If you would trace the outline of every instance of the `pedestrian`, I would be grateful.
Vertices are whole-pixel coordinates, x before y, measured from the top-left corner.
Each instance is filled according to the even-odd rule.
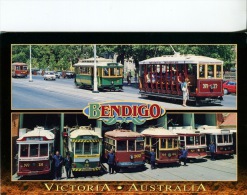
[[[131,83],[131,76],[132,78],[130,70],[127,75],[127,81],[129,86]]]
[[[155,168],[156,154],[153,148],[152,148],[150,153],[150,157],[151,169],[154,169]]]
[[[69,153],[67,153],[65,160],[64,158],[64,162],[66,173],[67,179],[71,177],[72,162],[72,158],[71,158]]]
[[[113,151],[113,148],[112,150],[111,148],[110,153],[109,152],[107,157],[108,159],[109,170],[109,174],[113,174],[114,172],[115,157],[115,155]]]
[[[184,166],[188,166],[186,164],[188,152],[186,148],[184,147],[183,146],[182,153],[179,158],[179,162],[181,166],[181,160],[184,164]]]
[[[59,153],[59,151],[56,151],[56,154],[52,157],[55,163],[54,162],[55,166],[55,178],[56,180],[60,180],[61,179],[62,169],[63,162],[63,158]]]
[[[215,160],[215,146],[213,140],[209,146],[209,150],[211,155],[211,160]]]
[[[189,93],[188,89],[189,79],[187,78],[185,78],[185,80],[181,85],[182,90],[183,94],[183,106],[186,107],[186,103],[188,99]]]

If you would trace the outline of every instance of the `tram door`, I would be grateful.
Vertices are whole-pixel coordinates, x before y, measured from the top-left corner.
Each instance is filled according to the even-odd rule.
[[[153,147],[156,154],[156,158],[159,159],[159,139],[153,138],[152,139],[152,149]]]

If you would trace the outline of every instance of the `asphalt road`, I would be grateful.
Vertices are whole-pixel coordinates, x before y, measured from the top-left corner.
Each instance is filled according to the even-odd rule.
[[[63,171],[61,181],[69,180],[67,181],[237,181],[237,157],[235,154],[233,158],[221,159],[214,161],[209,160],[211,159],[204,159],[193,162],[193,161],[187,163],[188,166],[168,166],[158,167],[152,170],[150,167],[150,164],[145,164],[145,168],[142,170],[128,170],[121,173],[109,174],[105,172],[99,176],[95,175],[85,175],[80,177],[74,178],[73,176],[69,179],[66,178],[65,167]],[[21,180],[48,180],[43,176],[27,176],[20,178],[15,173],[12,177],[12,181]],[[107,169],[109,167],[106,165]]]
[[[46,109],[59,110],[80,110],[86,106],[91,102],[95,102],[114,101],[118,100],[125,101],[138,101],[155,102],[159,104],[168,110],[201,110],[235,110],[237,107],[236,95],[225,95],[223,101],[219,104],[213,104],[197,107],[188,105],[187,107],[183,107],[181,102],[170,102],[163,99],[152,99],[142,98],[140,94],[138,89],[134,86],[137,84],[132,84],[132,86],[125,85],[123,92],[115,92],[105,91],[107,92],[94,93],[90,90],[75,88],[73,79],[58,79],[55,81],[45,81],[42,76],[38,75],[33,77],[33,82],[29,82],[29,77],[24,79],[22,78],[12,78],[12,109],[41,109],[48,110]]]

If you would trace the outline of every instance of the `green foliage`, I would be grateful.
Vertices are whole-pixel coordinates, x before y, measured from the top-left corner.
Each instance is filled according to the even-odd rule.
[[[93,45],[32,45],[32,67],[34,68],[56,70],[68,70],[71,66],[71,64],[77,63],[79,59],[84,58],[88,58],[93,57]],[[165,55],[172,55],[174,54],[173,50],[170,45],[97,45],[97,56],[108,58],[117,55],[117,61],[124,64],[124,60],[132,58],[136,65],[137,70],[140,62],[139,61],[154,57]],[[201,55],[219,59],[224,61],[224,65],[225,69],[229,69],[232,65],[233,66],[236,60],[236,45],[172,45],[175,51],[181,54],[188,54]],[[24,62],[29,64],[30,52],[30,45],[12,45],[12,62]]]

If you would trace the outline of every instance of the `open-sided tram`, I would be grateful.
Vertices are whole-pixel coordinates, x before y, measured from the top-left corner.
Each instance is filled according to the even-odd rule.
[[[35,127],[34,130],[27,132],[17,139],[18,151],[18,167],[17,174],[18,176],[31,175],[39,175],[51,173],[51,166],[50,153],[52,153],[54,149],[54,143],[55,135],[51,132],[48,130],[46,130],[42,127]]]
[[[100,172],[101,168],[100,158],[101,154],[102,146],[102,137],[89,126],[82,126],[70,129],[68,136],[68,148],[70,152],[72,159],[73,163],[72,164],[72,172],[75,177],[84,172]]]
[[[105,90],[105,89],[114,91],[117,90],[122,90],[123,86],[123,65],[119,63],[115,63],[110,59],[100,58],[96,58],[97,73],[97,77],[98,89]],[[82,88],[86,88],[93,89],[94,83],[94,58],[90,58],[88,59],[84,59],[73,65],[75,68],[75,74],[76,72],[75,81],[75,85]]]
[[[176,163],[179,161],[178,157],[179,153],[178,144],[178,135],[162,127],[158,127],[160,128],[148,128],[141,131],[141,132],[145,137],[145,156],[147,161],[150,162],[150,152],[153,147],[156,154],[156,162],[157,164],[170,163]]]
[[[189,100],[187,101],[192,101],[198,105],[203,102],[218,102],[223,99],[223,61],[209,57],[192,55],[181,55],[177,53],[173,55],[168,55],[147,59],[143,61],[139,62],[139,88],[141,96],[154,96],[158,97],[171,98],[175,99],[182,100],[182,94],[181,83],[185,81],[186,77],[189,81],[188,85],[189,95]]]
[[[207,148],[206,141],[206,137],[204,133],[200,133],[200,131],[196,131],[189,126],[187,128],[185,127],[174,127],[176,128],[171,130],[172,132],[177,134],[178,135],[180,151],[184,146],[187,149],[188,153],[187,158],[192,159],[201,159],[207,156],[207,151],[206,153]]]
[[[128,168],[134,168],[138,167],[140,168],[145,164],[144,143],[144,137],[142,134],[129,130],[125,130],[121,129],[123,130],[115,130],[106,132],[104,138],[104,142],[105,158],[107,158],[107,156],[111,149],[113,149],[115,153],[115,162],[117,169]]]
[[[14,63],[12,63],[12,77],[15,78],[23,78],[27,77],[28,73],[28,65],[26,63],[16,62]]]
[[[209,144],[212,142],[214,143],[215,147],[215,155],[218,156],[222,156],[226,155],[227,156],[231,156],[234,154],[233,141],[233,134],[230,130],[226,129],[219,129],[213,126],[202,126],[198,128],[199,129],[197,130],[206,135],[206,142],[207,146],[211,145]],[[210,156],[209,147],[207,148],[208,150],[207,152]]]

